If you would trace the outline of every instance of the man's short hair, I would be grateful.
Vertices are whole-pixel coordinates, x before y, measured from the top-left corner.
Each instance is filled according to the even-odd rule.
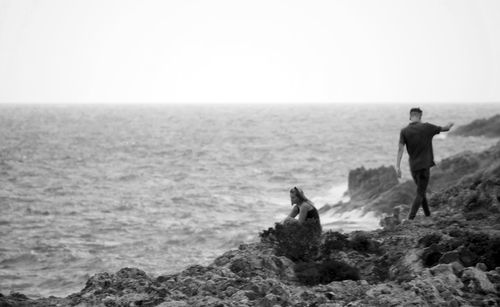
[[[418,114],[422,115],[423,111],[419,108],[412,108],[410,111],[410,115],[414,113],[418,113]]]

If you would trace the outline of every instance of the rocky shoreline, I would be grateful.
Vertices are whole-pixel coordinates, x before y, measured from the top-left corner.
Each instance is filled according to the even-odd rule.
[[[277,251],[276,242],[269,234],[276,230],[261,233],[261,242],[243,245],[220,256],[207,266],[192,266],[179,273],[152,278],[138,268],[124,268],[115,273],[99,273],[90,278],[82,290],[64,298],[52,297],[33,300],[18,292],[0,296],[0,306],[213,306],[315,306],[319,307],[348,306],[500,306],[500,143],[489,149],[480,153],[466,152],[441,161],[433,172],[430,187],[432,193],[429,199],[432,214],[430,218],[417,217],[415,221],[400,221],[407,211],[414,192],[414,186],[407,182],[398,183],[393,167],[383,167],[373,170],[358,169],[351,172],[349,179],[350,202],[331,205],[327,209],[346,210],[357,208],[380,213],[382,228],[375,231],[344,234],[327,231],[321,234],[318,256],[304,270],[304,262]],[[320,261],[342,265],[329,268],[329,274],[313,269]],[[355,268],[355,274],[344,274],[347,268]]]
[[[478,119],[466,125],[458,127],[450,132],[451,135],[468,136],[480,136],[494,138],[500,136],[500,114],[498,114],[486,119]]]

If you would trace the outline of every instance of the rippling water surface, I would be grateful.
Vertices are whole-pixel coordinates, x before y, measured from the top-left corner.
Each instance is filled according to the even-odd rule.
[[[236,106],[220,105],[154,106],[88,105],[74,106],[56,105],[20,106],[0,105],[0,292],[20,291],[32,296],[64,296],[82,289],[86,279],[95,273],[105,271],[113,272],[123,267],[138,267],[153,275],[176,272],[191,264],[207,264],[221,253],[242,243],[256,240],[258,232],[284,217],[290,208],[288,189],[299,184],[318,206],[337,201],[344,190],[349,169],[394,164],[400,128],[407,124],[408,105],[322,105]],[[500,111],[498,104],[471,105],[423,105],[424,120],[443,125],[450,121],[460,125],[481,117],[488,117]],[[477,151],[487,148],[499,140],[437,136],[434,142],[436,160],[467,149]],[[333,221],[330,227],[348,230],[374,227],[367,220]]]

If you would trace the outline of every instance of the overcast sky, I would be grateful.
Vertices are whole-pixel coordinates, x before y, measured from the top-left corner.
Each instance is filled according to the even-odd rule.
[[[336,0],[306,1],[282,0],[221,1],[163,0],[154,1],[98,0],[0,0],[0,102],[362,102],[500,102],[500,0],[422,0],[414,1]]]

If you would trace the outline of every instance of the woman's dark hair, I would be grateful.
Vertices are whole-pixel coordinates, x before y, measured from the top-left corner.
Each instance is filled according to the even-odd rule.
[[[302,189],[298,188],[295,185],[290,191],[290,193],[292,193],[296,195],[298,199],[302,202],[306,202],[311,204],[311,205],[313,204],[305,195]],[[292,204],[293,206],[293,203]]]
[[[410,114],[415,113],[421,114],[424,112],[419,108],[413,108],[410,110]]]
[[[296,195],[296,196],[300,199],[298,200],[305,201],[305,196],[304,198],[303,192],[300,191],[297,187],[293,187],[290,191],[292,193]]]

